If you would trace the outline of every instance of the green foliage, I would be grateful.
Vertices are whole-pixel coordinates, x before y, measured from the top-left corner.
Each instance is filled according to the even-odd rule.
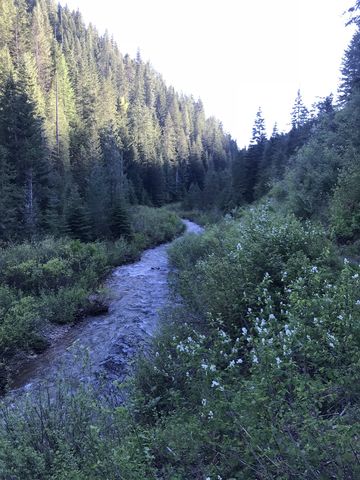
[[[133,207],[131,213],[131,221],[135,237],[135,242],[139,234],[144,237],[145,242],[145,246],[154,246],[161,243],[169,241],[184,230],[184,226],[178,216],[174,213],[164,208],[162,209],[154,209],[143,206]]]
[[[355,241],[359,239],[360,231],[360,169],[358,161],[354,161],[353,165],[346,169],[340,174],[336,188],[330,205],[331,219],[331,223],[333,231],[337,239],[342,242],[349,241]]]
[[[142,478],[155,478],[154,470],[151,466],[147,447],[148,441],[146,433],[134,426],[126,409],[120,406],[114,407],[111,399],[99,398],[90,387],[84,387],[75,392],[63,382],[59,382],[56,396],[51,400],[46,390],[40,392],[31,402],[25,402],[24,409],[15,411],[3,405],[0,411],[1,420],[6,420],[6,426],[1,428],[0,437],[0,477],[5,480],[32,480],[36,478],[47,480],[85,480],[89,479],[100,480],[105,478],[135,480]]]
[[[357,458],[360,447],[356,431],[360,408],[360,397],[358,373],[359,356],[358,347],[360,328],[360,269],[346,261],[342,267],[333,263],[328,244],[321,229],[310,225],[304,226],[292,217],[284,219],[264,209],[260,209],[205,233],[202,238],[190,237],[176,243],[171,256],[179,271],[178,288],[187,295],[193,289],[198,311],[195,316],[183,309],[174,312],[171,323],[156,340],[153,357],[142,364],[137,377],[137,403],[138,421],[154,433],[151,452],[163,478],[217,477],[226,478],[354,478],[360,474]],[[192,267],[194,274],[189,288],[181,281]],[[185,441],[188,454],[183,451]]]
[[[193,307],[200,311],[204,308],[213,315],[226,318],[232,322],[236,320],[240,322],[247,307],[256,297],[255,287],[266,273],[270,274],[276,286],[281,283],[281,272],[285,270],[292,276],[298,267],[320,257],[326,244],[330,250],[330,245],[321,229],[311,225],[303,225],[292,216],[284,218],[274,213],[266,206],[243,215],[239,223],[227,219],[206,233],[199,240],[195,237],[191,240],[185,239],[177,241],[169,254],[176,266],[181,268],[177,279],[178,287],[186,302],[190,302]],[[197,280],[194,286],[191,278],[194,274]],[[186,247],[189,241],[195,243],[190,248]],[[323,263],[328,260],[324,256]]]

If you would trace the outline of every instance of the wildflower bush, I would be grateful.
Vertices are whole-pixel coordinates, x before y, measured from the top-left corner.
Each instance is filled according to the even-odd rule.
[[[342,266],[335,260],[334,253],[321,228],[308,224],[301,224],[294,217],[281,218],[264,207],[249,213],[240,220],[230,220],[204,234],[202,238],[190,238],[178,241],[170,254],[179,271],[175,286],[183,293],[187,308],[176,313],[172,323],[157,341],[153,358],[140,367],[137,382],[137,402],[138,420],[143,425],[150,425],[155,435],[151,450],[155,465],[160,466],[161,478],[272,478],[276,479],[303,478],[317,479],[356,478],[360,473],[358,459],[360,443],[357,430],[360,411],[359,365],[360,357],[360,298],[359,267],[346,261]],[[191,269],[194,281],[189,283]]]

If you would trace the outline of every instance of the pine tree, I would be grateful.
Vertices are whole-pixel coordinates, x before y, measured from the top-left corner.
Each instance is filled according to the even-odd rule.
[[[24,82],[16,82],[11,76],[7,82],[0,100],[0,143],[7,150],[9,163],[14,167],[16,174],[16,182],[22,192],[23,200],[17,209],[22,212],[21,221],[25,233],[31,234],[35,231],[36,225],[39,220],[39,209],[45,208],[48,196],[48,168],[46,164],[46,157],[43,140],[42,122],[36,117],[34,104],[30,100],[26,93],[26,87]]]
[[[18,218],[18,214],[17,207],[19,199],[18,197],[18,193],[15,182],[15,172],[10,163],[9,164],[8,154],[5,148],[0,145],[0,240],[7,240],[12,238],[16,233],[16,226]]]
[[[263,158],[266,142],[266,135],[265,122],[262,116],[261,108],[259,108],[258,112],[257,112],[253,128],[252,138],[249,147],[246,152],[244,160],[245,170],[245,179],[244,198],[246,202],[250,203],[256,199],[256,186],[259,182],[260,166],[263,162]]]
[[[302,127],[306,124],[309,119],[309,112],[305,105],[304,105],[301,94],[300,89],[299,89],[297,93],[297,97],[296,97],[292,111],[291,119],[292,127],[295,129]]]
[[[80,240],[85,242],[89,241],[92,237],[92,231],[90,221],[90,216],[86,206],[84,205],[82,200],[76,188],[73,188],[71,195],[65,210],[65,233],[67,234],[72,238]]]
[[[113,239],[117,239],[121,237],[124,237],[128,239],[132,237],[132,230],[130,221],[128,213],[126,209],[123,204],[124,203],[119,202],[112,208],[109,221],[111,236]]]

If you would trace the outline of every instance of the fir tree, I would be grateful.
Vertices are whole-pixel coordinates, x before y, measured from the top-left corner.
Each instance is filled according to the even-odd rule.
[[[131,224],[127,210],[121,202],[119,202],[112,208],[109,221],[111,236],[113,239],[117,239],[121,237],[131,238],[132,234]]]

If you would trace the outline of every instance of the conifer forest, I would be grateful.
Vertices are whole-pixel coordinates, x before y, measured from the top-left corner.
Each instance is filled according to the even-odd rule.
[[[360,0],[347,12],[354,35],[343,55],[338,91],[307,107],[300,91],[295,95],[288,132],[279,131],[276,125],[269,137],[261,107],[256,115],[249,145],[241,149],[215,117],[207,117],[201,100],[175,91],[139,52],[134,58],[120,51],[113,37],[84,22],[81,14],[50,0],[0,0],[0,480],[358,480],[360,474]]]

